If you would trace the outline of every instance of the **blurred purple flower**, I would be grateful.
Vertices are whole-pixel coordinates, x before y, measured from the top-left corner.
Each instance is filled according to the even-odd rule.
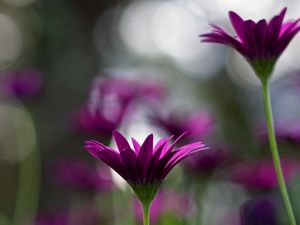
[[[196,112],[198,113],[184,115],[180,116],[177,116],[171,113],[165,116],[157,113],[150,116],[150,119],[153,124],[161,128],[166,131],[171,135],[174,135],[177,139],[182,133],[187,132],[183,139],[188,141],[202,138],[208,135],[213,129],[214,121],[211,115],[207,113],[203,112]]]
[[[3,95],[12,97],[17,98],[21,100],[31,100],[37,97],[41,92],[43,87],[43,83],[41,74],[37,70],[31,69],[26,69],[28,70],[23,70],[5,74],[1,75],[0,82],[0,88],[1,92]]]
[[[84,204],[71,209],[58,210],[51,213],[40,213],[37,217],[35,223],[35,225],[84,225],[95,225],[99,224],[99,215],[96,208],[93,206],[88,204]]]
[[[263,19],[256,23],[251,20],[244,20],[234,12],[230,11],[229,14],[230,19],[237,36],[233,37],[220,27],[212,24],[212,32],[200,35],[203,42],[212,42],[230,46],[239,52],[243,56],[245,57],[260,78],[266,78],[270,75],[277,60],[293,38],[298,33],[300,29],[299,23],[300,19],[283,23],[283,20],[287,9],[285,7],[279,14],[275,16],[268,22],[264,19]]]
[[[297,76],[294,81],[299,89],[300,85],[300,70],[297,74]]]
[[[82,160],[76,159],[61,159],[53,162],[50,167],[50,172],[54,182],[65,187],[76,190],[93,191],[101,190],[103,191],[108,190],[112,188],[113,184],[112,178],[109,170],[105,165],[99,165],[96,169],[95,173],[95,168],[86,162]]]
[[[154,224],[158,223],[159,218],[165,214],[167,214],[171,213],[182,218],[187,217],[192,214],[196,206],[192,200],[188,195],[184,194],[180,194],[170,190],[162,189],[162,191],[157,194],[157,196],[153,202],[150,215],[151,215],[151,219],[150,219]],[[141,206],[136,200],[135,202],[135,211],[136,217],[141,223],[143,220],[143,211]]]
[[[265,198],[258,198],[252,199],[243,204],[240,210],[240,213],[241,225],[279,225],[277,210],[277,207],[275,202],[269,198],[263,197]]]
[[[284,121],[286,122],[281,121],[275,125],[275,132],[278,142],[285,142],[295,144],[300,144],[300,122],[296,121],[293,122],[289,121]],[[255,133],[259,139],[260,140],[264,143],[268,143],[268,133],[267,128],[265,124],[262,124],[258,126],[258,127],[255,131]]]
[[[98,78],[93,81],[89,99],[88,104],[80,109],[74,116],[74,129],[78,132],[91,135],[95,135],[103,137],[111,137],[113,131],[118,129],[127,117],[131,115],[136,105],[140,103],[151,103],[156,99],[160,99],[164,94],[165,89],[161,84],[153,82],[140,82],[117,78]]]
[[[110,138],[113,131],[117,129],[121,124],[123,118],[124,118],[127,107],[127,105],[118,105],[122,108],[114,107],[106,107],[104,106],[102,110],[98,108],[93,111],[87,107],[83,107],[75,114],[74,119],[74,128],[77,132],[85,134],[94,135]]]
[[[139,81],[136,83],[137,93],[140,96],[145,99],[149,102],[160,100],[164,99],[164,98],[166,95],[166,87],[162,84],[157,81],[149,80],[147,81]]]
[[[230,156],[229,152],[226,148],[222,147],[220,148],[212,149],[208,151],[203,151],[193,157],[191,157],[186,160],[185,161],[184,166],[186,170],[192,173],[200,173],[200,174],[204,173],[204,174],[213,172],[218,168],[223,165],[228,161],[229,161]]]
[[[123,135],[115,131],[114,134],[114,138],[119,150],[115,150],[96,141],[86,141],[85,148],[91,155],[103,161],[113,169],[122,177],[127,181],[134,191],[141,202],[145,200],[145,196],[147,196],[146,200],[151,202],[154,198],[161,184],[164,179],[175,165],[188,156],[196,152],[206,149],[206,148],[201,142],[197,142],[174,149],[176,144],[180,138],[176,139],[174,143],[170,145],[170,138],[163,138],[153,147],[153,134],[149,135],[141,146],[134,138],[132,138],[133,150]]]
[[[72,209],[70,211],[69,221],[70,221],[69,225],[96,225],[101,224],[101,216],[98,211],[98,209],[95,205],[87,203],[88,204],[83,204]]]
[[[238,163],[232,167],[231,178],[232,176],[233,181],[237,182],[251,189],[256,189],[264,191],[270,190],[276,188],[278,185],[277,178],[274,167],[272,159],[263,159],[265,160],[249,161],[242,161]],[[281,164],[282,164],[283,171],[286,182],[291,181],[299,172],[300,167],[298,162],[291,160],[283,159]]]
[[[105,78],[101,76],[99,77],[101,78],[96,78],[92,83],[92,85],[90,91],[90,103],[97,108],[99,101],[101,106],[103,102],[110,100],[115,100],[121,103],[127,104],[134,96],[135,95],[134,88],[132,88],[132,82],[128,80],[123,79],[111,78]]]
[[[155,99],[160,100],[164,97],[166,92],[166,88],[161,83],[153,81],[147,80],[141,81],[137,81],[119,78],[114,77],[104,78],[101,75],[100,78],[95,79],[92,84],[92,87],[90,91],[90,102],[93,108],[97,106],[99,102],[103,102],[103,97],[109,98],[110,101],[116,100],[123,103],[127,103],[133,101],[141,100],[142,103],[151,101]]]
[[[34,224],[37,225],[68,225],[68,214],[65,210],[61,210],[50,214],[46,213],[42,213],[38,214],[38,215]]]

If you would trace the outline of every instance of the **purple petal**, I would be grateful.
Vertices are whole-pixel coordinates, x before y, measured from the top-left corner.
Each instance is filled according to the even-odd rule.
[[[288,32],[294,28],[297,23],[297,21],[290,21],[285,23],[281,26],[279,36],[279,38],[281,37]]]
[[[138,142],[133,138],[131,138],[132,142],[135,152],[135,153],[137,156],[140,150],[140,146]]]
[[[195,143],[183,146],[175,151],[173,155],[169,160],[169,161],[166,165],[162,174],[162,179],[169,173],[171,169],[181,161],[190,155],[199,151],[206,150],[209,148],[205,147],[201,142],[197,142]]]
[[[269,50],[268,52],[269,46],[269,29],[266,20],[260,20],[256,25],[254,29],[254,33],[256,42],[257,49],[257,53],[256,55],[260,58],[265,58],[269,56]]]
[[[173,158],[175,156],[178,154],[178,150],[181,151],[185,149],[197,148],[203,146],[204,146],[201,142],[200,145],[197,143],[193,143],[195,144],[187,145],[183,146],[177,150],[173,152],[169,152],[169,153],[164,155],[158,160],[154,160],[154,156],[152,159],[149,166],[148,171],[147,177],[147,181],[151,182],[156,181],[161,181],[170,171],[173,167],[170,167],[169,170],[166,170],[167,165],[168,165]],[[197,150],[198,149],[194,150],[197,151]],[[186,158],[188,156],[187,154]],[[174,167],[176,165],[175,163]]]
[[[138,175],[137,168],[137,158],[135,153],[130,148],[124,149],[126,150],[121,151],[120,156],[121,159],[125,168],[127,169],[129,177],[128,180],[135,183],[140,181],[140,179]]]
[[[173,143],[170,147],[161,153],[161,155],[163,155],[167,154],[173,150],[175,146],[187,133],[188,132],[185,132],[181,134]]]
[[[149,163],[148,169],[147,180],[147,181],[151,181],[153,177],[154,172],[154,168],[155,168],[159,161],[163,156],[162,152],[165,152],[168,148],[169,150],[168,143],[170,139],[171,138],[163,138],[156,144],[155,148],[154,153]]]
[[[88,141],[85,141],[85,145],[84,147],[90,154],[96,158],[98,158],[98,152],[106,148],[107,147],[102,144],[102,143],[92,140]]]
[[[119,152],[120,152],[125,149],[130,148],[131,148],[125,137],[120,133],[118,131],[114,131],[113,134],[114,138],[118,148]]]
[[[129,178],[127,171],[122,162],[120,158],[118,153],[114,151],[108,150],[104,149],[106,150],[102,150],[97,153],[98,158],[100,159],[113,169],[122,177],[126,180],[130,179]]]
[[[289,34],[290,33],[294,31],[299,27],[298,25],[300,21],[300,19],[296,19],[298,20],[291,22],[287,22],[282,25],[279,36],[279,39],[283,38]]]
[[[288,27],[279,39],[277,43],[275,50],[274,48],[274,53],[278,55],[280,55],[289,44],[290,42],[293,38],[300,30],[300,26],[297,26],[300,21],[300,19],[296,21],[293,24]]]
[[[156,181],[160,181],[164,178],[160,175],[164,172],[164,169],[167,164],[172,157],[176,152],[170,152],[169,154],[165,155],[160,159],[157,161],[152,160],[149,166],[147,177],[147,181],[150,182]]]
[[[140,171],[141,177],[145,178],[146,176],[147,171],[149,163],[153,153],[153,134],[150,134],[145,140],[140,149],[140,151],[138,155],[138,166]]]
[[[268,25],[270,33],[270,37],[274,37],[272,38],[274,44],[276,42],[279,35],[280,29],[281,31],[282,24],[287,8],[285,8],[287,7],[283,8],[281,12],[276,16],[272,18]]]
[[[209,42],[227,45],[232,47],[238,51],[243,55],[247,54],[247,50],[246,52],[244,45],[243,47],[243,43],[239,42],[239,41],[232,37],[228,34],[221,28],[217,26],[213,25],[212,26],[213,29],[211,33],[206,33],[199,36],[203,39],[200,41],[205,42]]]
[[[170,139],[171,138],[161,138],[157,143],[154,148],[154,153],[160,149],[162,149],[160,148],[166,145],[166,144]]]
[[[181,160],[182,160],[182,157],[185,157],[194,152],[198,152],[199,151],[209,149],[201,142],[197,142],[183,146],[179,148],[175,151],[173,152],[175,153],[171,159],[170,160],[168,164],[173,164],[175,161],[176,163]]]
[[[244,21],[239,15],[232,11],[229,12],[229,17],[232,24],[237,34],[242,42],[244,43],[245,39],[244,26]]]
[[[251,59],[254,57],[255,57],[255,52],[257,52],[258,47],[255,38],[255,34],[254,30],[255,26],[256,25],[254,21],[250,20],[246,20],[244,24],[245,36],[245,41],[244,45],[246,46],[247,50],[247,57]]]

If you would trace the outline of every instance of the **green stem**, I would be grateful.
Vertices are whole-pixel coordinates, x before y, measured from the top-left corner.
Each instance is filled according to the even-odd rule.
[[[143,224],[146,225],[150,225],[150,211],[151,203],[142,203],[143,211]]]
[[[22,160],[19,166],[19,175],[18,188],[16,198],[16,202],[13,221],[13,225],[17,225],[24,224],[24,221],[29,219],[28,216],[30,216],[30,219],[34,220],[36,213],[38,209],[39,193],[40,187],[40,157],[39,152],[36,147],[26,158]]]
[[[273,117],[271,103],[270,98],[268,81],[266,81],[268,80],[262,81],[262,89],[263,93],[264,105],[265,112],[268,131],[269,137],[269,141],[271,149],[273,161],[280,189],[284,203],[285,206],[287,211],[290,224],[291,225],[296,225],[296,220],[293,211],[291,203],[284,178],[282,169],[280,161],[280,157],[278,149],[275,135]]]

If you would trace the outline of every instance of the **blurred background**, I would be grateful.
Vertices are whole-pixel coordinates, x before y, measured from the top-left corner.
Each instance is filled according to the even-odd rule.
[[[259,83],[252,70],[241,56],[230,48],[219,45],[200,43],[199,35],[208,31],[211,23],[218,24],[233,32],[227,14],[231,9],[246,19],[271,18],[287,5],[287,20],[300,18],[300,2],[296,0],[211,1],[193,0],[122,0],[0,0],[0,225],[93,225],[97,224],[120,225],[141,224],[141,210],[130,190],[118,176],[88,154],[83,148],[84,140],[96,139],[106,144],[112,144],[112,130],[119,130],[128,137],[134,137],[141,143],[149,133],[154,133],[156,138],[173,135],[178,136],[185,131],[189,131],[182,143],[201,140],[212,149],[186,160],[169,175],[152,209],[152,223],[163,225],[228,225],[288,225],[277,186],[268,146]],[[300,39],[298,34],[278,62],[272,79],[271,92],[276,124],[276,129],[286,177],[298,221],[300,213],[300,65],[299,61]]]

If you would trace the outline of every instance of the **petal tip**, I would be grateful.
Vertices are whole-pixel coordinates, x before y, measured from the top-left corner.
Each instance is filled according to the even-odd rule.
[[[119,131],[115,130],[113,130],[113,134],[114,136],[117,135],[121,135],[121,133]]]
[[[286,13],[287,9],[286,5],[283,9],[282,7],[281,13]]]
[[[236,12],[232,11],[228,11],[228,15],[230,19],[241,18]]]

